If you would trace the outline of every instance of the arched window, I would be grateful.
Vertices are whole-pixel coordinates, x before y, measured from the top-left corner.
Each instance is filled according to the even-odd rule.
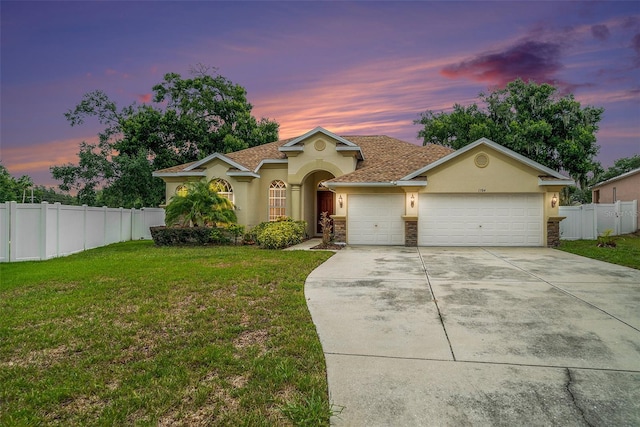
[[[233,190],[229,182],[223,179],[217,178],[212,180],[211,180],[209,184],[209,188],[214,191],[219,195],[226,198],[234,204],[234,197]]]
[[[188,191],[186,186],[184,185],[179,185],[176,189],[176,195],[180,197],[184,197],[187,195]]]
[[[269,189],[269,221],[276,221],[278,218],[286,216],[286,186],[284,182],[280,180],[276,180],[271,182]]]

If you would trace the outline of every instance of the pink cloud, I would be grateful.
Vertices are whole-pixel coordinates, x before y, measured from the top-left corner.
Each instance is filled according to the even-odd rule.
[[[25,174],[31,176],[37,185],[55,185],[56,181],[51,176],[49,169],[52,166],[57,166],[72,163],[76,164],[79,161],[77,155],[81,141],[90,141],[95,140],[95,135],[87,138],[74,138],[47,142],[16,147],[3,147],[2,154],[2,163],[12,175],[17,176]]]
[[[151,102],[152,98],[152,94],[151,93],[148,93],[144,94],[140,94],[137,96],[138,102],[144,103],[148,103]]]

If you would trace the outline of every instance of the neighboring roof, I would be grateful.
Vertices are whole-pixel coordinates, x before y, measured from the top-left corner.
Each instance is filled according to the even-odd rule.
[[[627,178],[627,177],[640,173],[640,168],[637,168],[620,175],[612,178],[608,180],[600,182],[590,188],[595,189],[604,185]]]

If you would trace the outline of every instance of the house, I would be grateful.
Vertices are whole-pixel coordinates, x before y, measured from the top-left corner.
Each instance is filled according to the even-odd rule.
[[[184,191],[185,182],[204,179],[211,182],[219,192],[234,203],[239,223],[248,227],[284,216],[307,221],[309,235],[320,234],[318,222],[322,212],[328,212],[333,217],[335,240],[354,244],[424,246],[554,246],[559,242],[558,193],[573,181],[550,169],[487,139],[481,139],[457,151],[437,145],[419,146],[386,136],[340,136],[319,127],[300,136],[226,154],[215,153],[198,161],[157,171],[152,174],[165,180],[167,201]]]
[[[640,167],[618,176],[599,183],[592,187],[592,201],[597,204],[602,203],[614,203],[618,201],[631,201],[636,200],[640,201]],[[637,218],[637,228],[640,228],[640,218]]]

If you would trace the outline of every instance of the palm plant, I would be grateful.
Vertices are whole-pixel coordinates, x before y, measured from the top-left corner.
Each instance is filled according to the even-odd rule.
[[[165,221],[168,226],[179,225],[185,227],[199,227],[216,225],[221,226],[232,224],[236,222],[237,220],[233,205],[230,200],[217,194],[206,182],[200,181],[187,184],[187,194],[183,196],[176,195],[166,207],[165,212]]]

